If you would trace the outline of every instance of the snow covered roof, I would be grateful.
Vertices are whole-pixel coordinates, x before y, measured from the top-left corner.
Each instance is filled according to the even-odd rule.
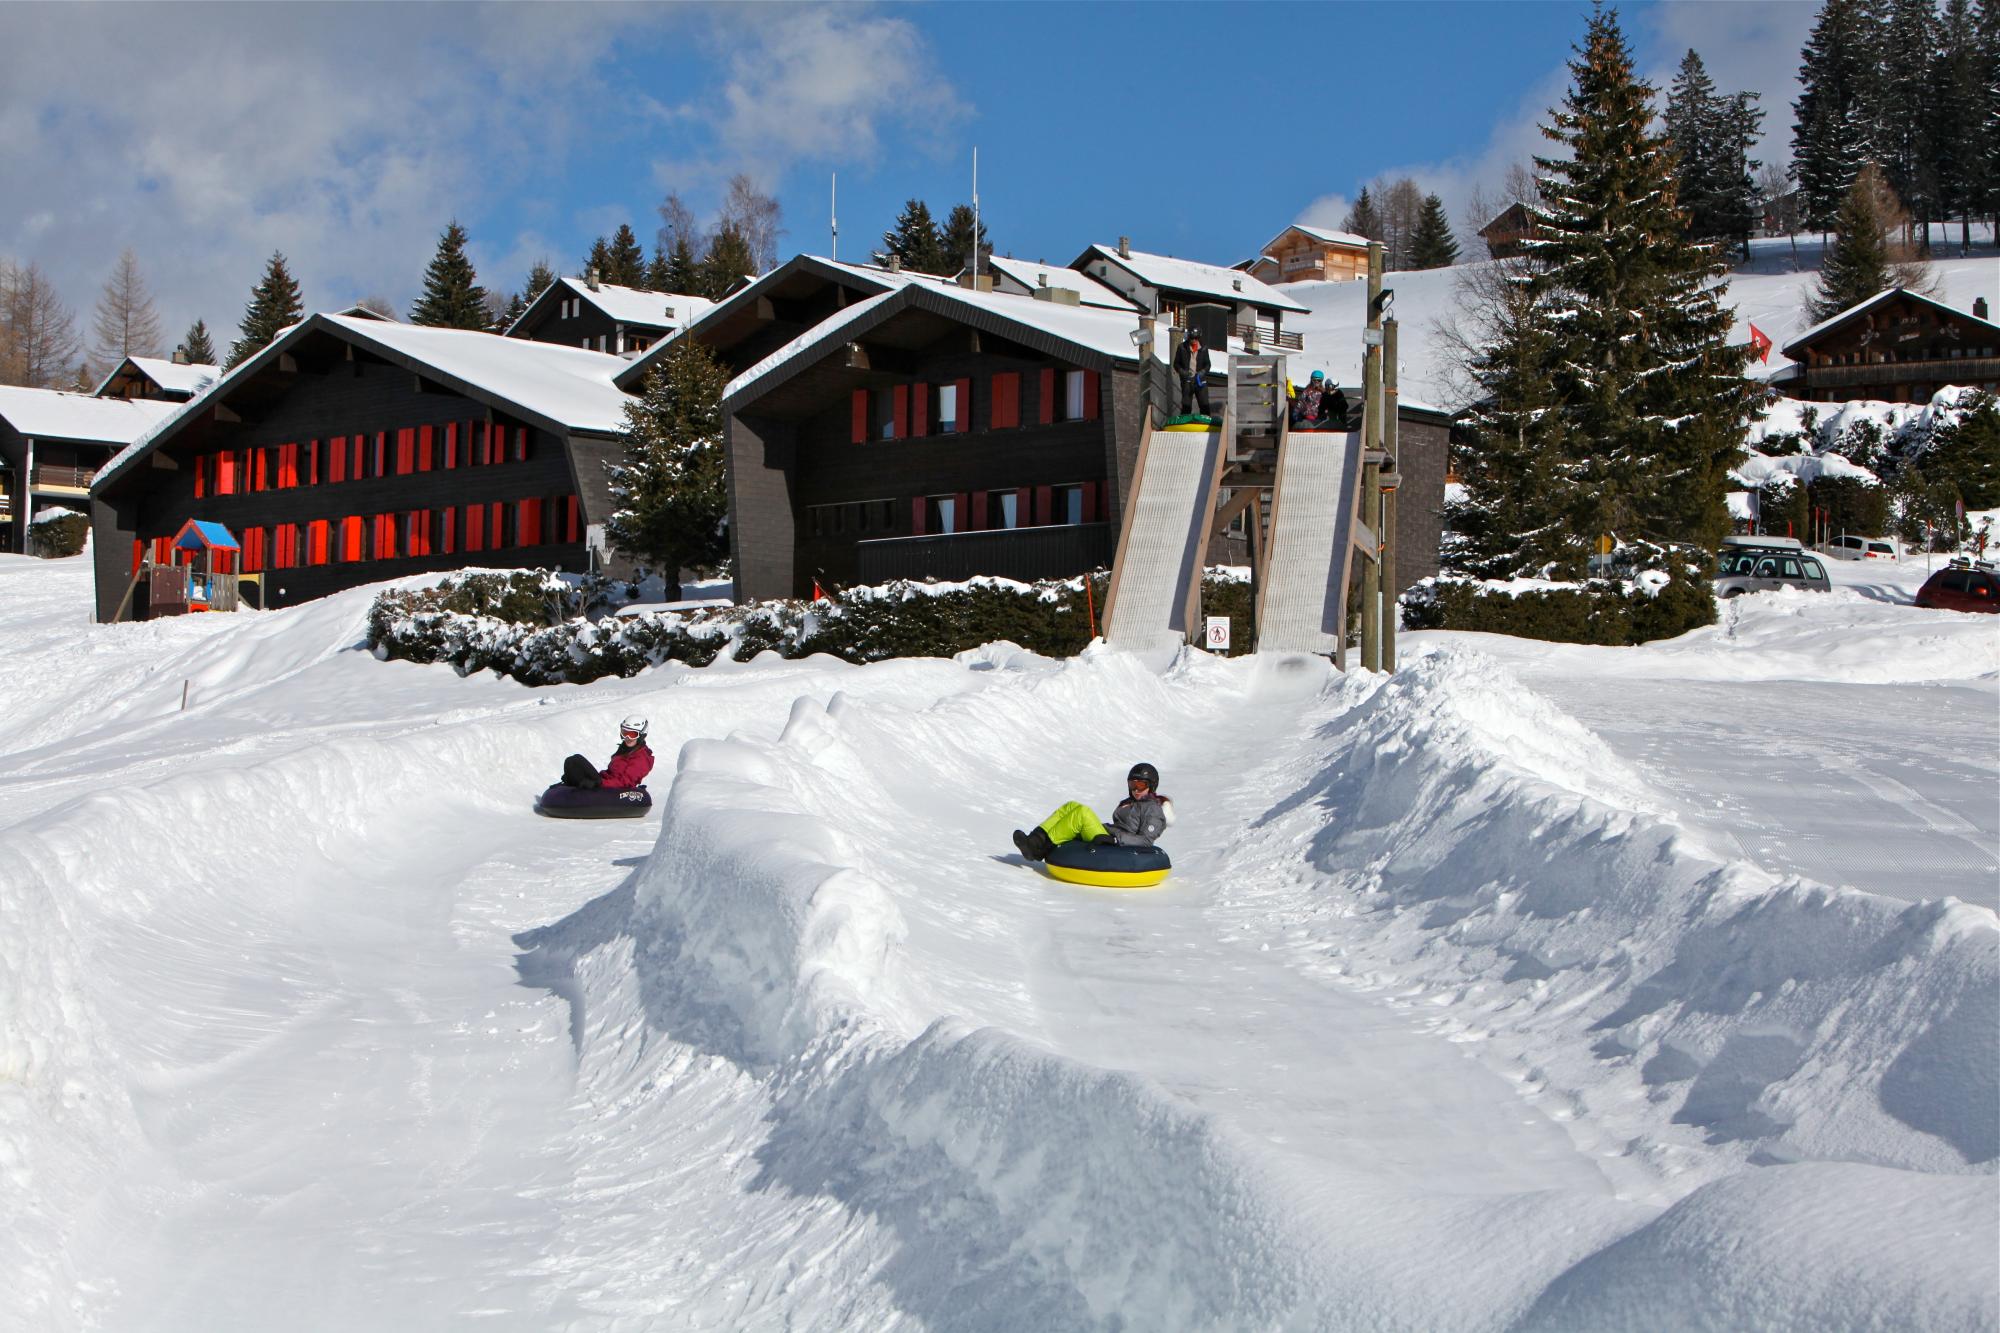
[[[1296,230],[1316,240],[1332,244],[1338,244],[1364,248],[1370,243],[1368,238],[1360,234],[1294,223],[1289,225],[1264,245],[1262,249],[1267,255],[1288,232]]]
[[[977,292],[948,284],[914,283],[864,300],[809,330],[735,377],[724,390],[724,407],[754,386],[767,389],[815,361],[814,351],[844,341],[908,308],[917,308],[1002,333],[1122,362],[1135,362],[1138,354],[1131,337],[1138,326],[1133,313],[1059,304],[1009,294]]]
[[[166,358],[139,356],[128,356],[106,376],[94,392],[100,396],[130,366],[167,392],[194,395],[198,394],[221,378],[222,369],[215,365],[182,363]]]
[[[24,436],[40,439],[55,439],[128,445],[177,413],[186,405],[180,402],[96,397],[88,394],[15,386],[0,386],[0,418]]]
[[[174,413],[185,407],[198,414],[203,404],[227,398],[232,389],[312,333],[324,333],[367,349],[466,396],[495,405],[555,432],[610,435],[622,430],[627,396],[611,379],[628,364],[616,355],[476,331],[419,326],[338,315],[316,314],[282,332],[270,345],[229,372],[205,396],[190,404],[159,404]],[[176,423],[164,420],[114,458],[98,475],[99,487],[169,438]],[[120,400],[91,400],[116,405]]]
[[[504,332],[510,336],[549,301],[579,297],[615,322],[664,330],[685,327],[707,313],[716,303],[699,296],[639,289],[602,283],[593,288],[581,278],[557,277]]]
[[[1103,260],[1132,274],[1146,285],[1166,291],[1194,294],[1230,303],[1246,303],[1285,311],[1305,313],[1307,308],[1247,273],[1227,267],[1134,251],[1124,256],[1114,247],[1093,244],[1070,267],[1081,269],[1092,261]]]
[[[1887,289],[1815,325],[1794,337],[1783,349],[1785,355],[1796,359],[1796,352],[1822,335],[1851,320],[1862,316],[1900,295],[1927,306],[2000,333],[2000,326],[1979,318],[1968,311],[1947,305],[1923,294],[1899,287]]]
[[[1080,304],[1125,312],[1136,311],[1136,306],[1129,298],[1076,269],[995,256],[984,261],[995,275],[1003,275],[1030,292],[1044,286],[1077,291]]]

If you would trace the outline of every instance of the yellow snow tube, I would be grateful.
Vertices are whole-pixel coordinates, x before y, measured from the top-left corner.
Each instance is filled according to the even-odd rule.
[[[1209,433],[1220,429],[1220,425],[1205,425],[1197,423],[1190,423],[1186,424],[1170,425],[1159,427],[1161,431],[1172,432]]]
[[[1105,889],[1134,890],[1154,888],[1166,879],[1172,865],[1166,853],[1157,847],[1138,847],[1096,844],[1080,838],[1053,847],[1044,863],[1051,877],[1063,882]]]

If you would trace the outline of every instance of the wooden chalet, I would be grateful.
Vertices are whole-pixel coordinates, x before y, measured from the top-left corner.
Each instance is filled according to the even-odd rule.
[[[1480,229],[1478,233],[1486,243],[1490,258],[1503,259],[1519,256],[1524,250],[1523,242],[1533,234],[1533,222],[1527,204],[1516,201]]]
[[[126,357],[95,390],[94,396],[101,398],[141,399],[180,403],[190,400],[218,380],[223,372],[219,366],[188,363],[182,354],[178,353],[171,359],[133,356]]]
[[[1304,281],[1351,281],[1358,278],[1365,279],[1368,271],[1368,238],[1359,234],[1298,224],[1289,226],[1262,247],[1260,255],[1276,264],[1276,275],[1264,280],[1276,284]],[[1261,267],[1251,271],[1261,278],[1264,271]]]
[[[591,276],[580,278],[561,277],[546,287],[505,332],[505,336],[582,348],[626,357],[644,351],[670,333],[698,319],[714,304],[703,297],[640,290],[603,283]]]
[[[0,550],[22,554],[29,550],[28,528],[36,512],[47,505],[86,511],[93,478],[116,455],[180,410],[180,404],[164,399],[104,397],[36,388],[0,386]]]
[[[485,564],[586,569],[590,526],[607,522],[612,506],[605,468],[616,459],[626,397],[611,382],[625,363],[610,355],[481,333],[318,314],[306,319],[226,375],[201,398],[157,422],[99,472],[89,490],[99,620],[141,615],[148,599],[134,595],[135,579],[148,565],[172,565],[175,541],[191,519],[220,524],[240,543],[231,572],[262,576],[264,606],[285,606],[384,578]],[[151,404],[88,399],[99,408],[143,411]]]
[[[1788,395],[1814,401],[1878,400],[1894,402],[1926,402],[1946,386],[1969,386],[2000,392],[2000,327],[1989,320],[1983,297],[1968,313],[1907,289],[1888,289],[1803,332],[1782,349],[1798,366],[1786,385]]]
[[[1309,313],[1308,308],[1244,271],[1137,251],[1122,236],[1116,248],[1093,244],[1069,265],[1121,293],[1139,309],[1160,314],[1176,327],[1184,327],[1185,311],[1193,305],[1214,304],[1227,309],[1231,335],[1272,348],[1298,350],[1302,345],[1298,335],[1283,333],[1284,317]]]

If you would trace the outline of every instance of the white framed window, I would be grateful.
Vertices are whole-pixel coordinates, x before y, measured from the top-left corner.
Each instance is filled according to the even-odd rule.
[[[930,534],[947,535],[959,532],[962,518],[958,513],[956,495],[926,497],[927,516],[926,529]]]
[[[1053,509],[1054,521],[1059,524],[1080,524],[1084,522],[1083,489],[1082,485],[1071,485],[1053,487]]]
[[[993,526],[1002,529],[1013,529],[1020,526],[1020,493],[1016,491],[995,491],[989,497],[988,516]]]
[[[1086,373],[1081,370],[1069,370],[1064,373],[1064,406],[1063,419],[1071,421],[1082,420],[1085,414],[1085,399]]]
[[[960,397],[957,384],[946,384],[937,387],[937,431],[941,433],[957,433],[961,428],[959,417]]]

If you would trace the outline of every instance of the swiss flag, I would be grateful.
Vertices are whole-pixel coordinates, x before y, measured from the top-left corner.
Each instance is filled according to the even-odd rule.
[[[1749,327],[1752,348],[1757,352],[1760,362],[1767,363],[1773,344],[1772,339],[1760,330],[1752,323]]]

